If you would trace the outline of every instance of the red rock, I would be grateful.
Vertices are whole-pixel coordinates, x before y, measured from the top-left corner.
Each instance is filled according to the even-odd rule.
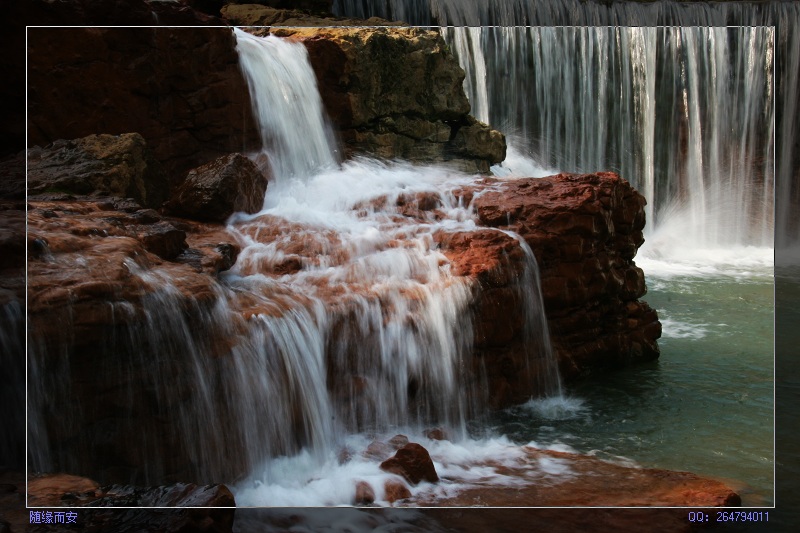
[[[555,476],[524,485],[480,487],[471,488],[461,491],[455,496],[442,499],[423,498],[412,503],[416,505],[456,506],[549,507],[580,507],[585,506],[604,507],[631,507],[642,506],[665,507],[702,507],[741,506],[741,499],[731,487],[720,481],[685,472],[630,467],[606,462],[590,456],[530,448],[526,448],[527,457],[513,467],[492,465],[498,473],[524,480],[527,465],[535,465],[542,460],[556,460],[571,471],[569,476]]]
[[[166,222],[159,221],[154,224],[144,226],[141,230],[137,232],[137,237],[144,245],[147,250],[167,260],[171,260],[177,257],[187,246],[185,232],[177,229],[172,225]]]
[[[408,487],[403,482],[396,479],[388,479],[384,485],[384,500],[393,503],[397,501],[411,497],[411,493]]]
[[[111,331],[126,333],[144,320],[144,302],[156,288],[132,271],[163,275],[173,280],[175,305],[188,321],[218,301],[215,273],[233,263],[239,244],[221,225],[189,221],[157,214],[125,199],[67,199],[65,194],[29,201],[29,237],[39,252],[28,257],[30,332],[50,348],[69,349],[75,396],[83,410],[81,423],[47,428],[55,447],[88,441],[98,423],[111,426],[91,452],[72,448],[69,455],[101,481],[130,480],[147,455],[158,454],[173,480],[204,481],[180,473],[193,472],[188,453],[170,430],[170,419],[148,416],[148,406],[163,405],[153,392],[141,389],[137,372],[95,379],[102,362],[120,356],[100,349]],[[585,178],[570,176],[504,182],[485,180],[494,187],[474,203],[503,229],[511,219],[511,228],[520,233],[535,251],[540,264],[547,317],[561,370],[569,376],[652,358],[660,327],[655,312],[638,299],[642,272],[617,247],[621,242],[636,247],[639,218],[635,214],[630,229],[602,228],[596,220],[613,221],[619,207],[644,205],[627,183],[613,175],[593,175]],[[448,259],[450,270],[473,281],[474,356],[465,370],[466,390],[488,383],[490,406],[499,407],[528,399],[537,382],[538,365],[529,361],[519,283],[527,265],[521,242],[496,228],[434,234],[434,239]],[[238,265],[243,274],[290,276],[299,265],[340,264],[348,259],[334,232],[308,228],[273,216],[262,216],[240,226],[241,234],[265,244],[276,244],[276,258],[242,257]],[[328,388],[339,406],[356,406],[347,421],[358,425],[370,408],[370,393],[377,385],[364,376],[357,342],[328,357]],[[413,483],[437,478],[428,454],[408,460],[417,471],[407,472],[402,460],[413,445],[401,438],[374,443],[364,452]],[[280,316],[287,308],[285,302],[299,297],[285,289],[272,285],[259,294],[237,293],[228,303],[239,316]],[[332,336],[329,346],[336,346],[354,316],[346,298],[346,290],[319,277],[316,294],[329,304]],[[148,250],[140,229],[168,224],[185,233],[188,247],[171,262]],[[207,341],[208,360],[229,355],[237,335],[198,331]],[[153,442],[139,448],[129,443],[142,441],[131,428],[141,428]],[[170,357],[170,370],[176,373],[190,358]],[[140,401],[131,406],[120,399],[131,392]],[[191,391],[175,390],[175,402],[190,397]],[[480,203],[492,193],[500,208]],[[567,234],[549,233],[548,224],[552,221]],[[507,201],[513,216],[504,216],[503,207]],[[348,290],[364,290],[355,279]],[[577,212],[574,225],[564,213]],[[463,199],[476,191],[465,190],[458,193]],[[244,465],[237,463],[230,470],[240,472]],[[392,245],[405,246],[402,236]]]
[[[367,505],[372,504],[375,500],[375,493],[372,487],[366,481],[359,480],[356,485],[356,489],[354,501],[355,505]]]
[[[437,474],[433,463],[426,449],[417,443],[409,443],[398,450],[394,456],[381,463],[381,469],[401,476],[414,485],[424,481],[433,483],[438,482],[439,478]]]
[[[504,181],[486,178],[479,186],[456,191],[456,196],[468,202],[480,186],[493,185],[473,202],[480,221],[489,226],[515,231],[523,237],[534,253],[540,270],[541,289],[552,342],[564,377],[568,379],[602,368],[616,367],[657,358],[660,323],[647,304],[638,300],[646,292],[644,274],[631,259],[643,241],[645,199],[623,179],[611,172],[583,175],[562,174],[555,176]],[[535,376],[514,375],[503,370],[503,361],[512,361],[505,368],[526,369],[516,352],[521,350],[521,310],[513,283],[525,264],[517,242],[501,233],[494,237],[484,229],[469,233],[437,234],[435,238],[458,274],[478,279],[481,287],[473,307],[475,319],[475,343],[489,378],[490,394],[496,405],[525,400]]]
[[[224,156],[190,171],[186,178],[174,192],[165,207],[170,213],[196,220],[223,222],[234,212],[254,213],[262,208],[267,185],[267,179],[254,163],[242,154],[235,153]]]

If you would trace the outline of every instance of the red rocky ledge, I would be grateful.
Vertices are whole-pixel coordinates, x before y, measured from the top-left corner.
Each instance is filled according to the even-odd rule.
[[[659,358],[657,342],[661,334],[661,325],[654,310],[640,298],[647,292],[643,272],[632,259],[643,241],[646,199],[615,173],[582,174],[562,174],[548,177],[511,180],[484,179],[480,186],[467,188],[456,193],[467,202],[472,201],[481,225],[516,232],[528,243],[536,258],[540,272],[542,296],[553,348],[556,354],[562,377],[569,380],[601,370]],[[496,230],[480,229],[476,231],[439,235],[439,242],[459,274],[477,278],[478,295],[474,308],[476,327],[475,345],[488,374],[492,403],[497,406],[526,401],[534,376],[525,375],[529,368],[524,361],[523,312],[513,284],[524,268],[524,254],[516,240],[507,234]]]
[[[645,293],[644,275],[632,259],[643,238],[645,200],[624,179],[610,173],[510,180],[490,179],[455,193],[474,205],[483,228],[468,232],[438,233],[435,237],[456,274],[474,278],[474,351],[472,379],[488,382],[490,403],[497,407],[523,402],[536,392],[538,366],[528,364],[523,328],[525,312],[519,297],[519,278],[525,267],[525,254],[518,240],[501,230],[510,229],[521,235],[534,251],[540,268],[544,305],[553,344],[563,376],[573,378],[603,369],[657,358],[661,327],[654,310],[637,299]],[[122,199],[72,198],[65,194],[28,201],[28,295],[30,327],[38,342],[69,349],[74,355],[70,368],[82,376],[72,387],[81,405],[115,405],[120,391],[129,388],[146,397],[153,392],[140,391],[134,375],[125,383],[115,383],[105,399],[98,398],[86,381],[106,356],[98,349],[111,328],[142,320],[141,302],[150,288],[127,270],[132,261],[144,270],[157,269],[170,273],[187,313],[200,312],[216,300],[216,273],[233,265],[239,246],[220,224],[202,224],[160,214]],[[439,201],[424,195],[398,200],[403,214],[409,218],[435,217]],[[194,480],[178,445],[165,441],[166,461],[174,466],[175,480]],[[155,435],[170,435],[169,424],[158,430],[158,423],[145,415],[140,427],[151,427]],[[264,275],[283,275],[296,271],[286,265],[264,265]],[[266,311],[243,296],[238,305],[244,315]],[[231,347],[220,337],[210,357],[223,356]],[[298,254],[314,254],[313,249],[299,243]],[[126,439],[119,435],[118,449],[127,451]],[[343,374],[342,383],[360,378]],[[140,458],[130,458],[129,467],[134,469]],[[63,261],[51,262],[50,255],[59,256]],[[260,239],[270,239],[270,232],[263,232]],[[334,393],[342,384],[330,383]],[[274,219],[276,227],[287,222]]]

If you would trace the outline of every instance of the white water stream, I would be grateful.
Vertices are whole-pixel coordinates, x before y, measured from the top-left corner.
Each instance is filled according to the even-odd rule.
[[[437,449],[445,445],[432,443],[421,434],[425,428],[444,427],[450,439],[470,448],[477,446],[467,435],[467,420],[485,413],[486,387],[466,374],[471,362],[473,331],[469,308],[475,290],[466,279],[452,275],[448,261],[434,241],[438,231],[475,230],[472,212],[448,191],[472,183],[474,178],[440,168],[355,160],[334,169],[324,164],[298,180],[298,172],[276,173],[269,188],[262,213],[234,218],[231,228],[247,243],[235,265],[225,276],[225,282],[236,291],[246,291],[276,310],[253,315],[273,340],[260,358],[280,357],[290,383],[278,405],[289,402],[302,411],[309,439],[301,452],[287,457],[268,457],[238,489],[237,497],[243,505],[329,505],[351,503],[356,479],[371,481],[380,502],[383,480],[391,476],[379,470],[376,460],[361,456],[373,438],[402,432]],[[263,146],[270,161],[281,159],[282,125],[288,123],[307,134],[314,154],[325,147],[311,130],[319,129],[316,112],[302,123],[290,108],[305,105],[292,85],[314,75],[302,54],[303,47],[274,37],[260,38],[237,32],[237,39],[268,55],[274,65],[280,65],[284,54],[293,64],[296,81],[280,80],[282,102],[272,101],[274,94],[262,99],[262,91],[274,92],[275,75],[264,59],[249,53],[239,56],[257,109],[270,109],[270,118],[259,121],[265,138],[278,139]],[[526,279],[520,281],[532,346],[547,338],[532,253]],[[409,217],[401,208],[421,195],[431,199],[438,209]],[[264,276],[264,272],[289,260],[302,266],[302,270],[288,277]],[[542,376],[539,391],[560,391],[560,380],[553,364],[554,374]],[[354,457],[343,465],[337,459],[343,449]],[[314,87],[306,96],[316,102],[319,98]]]

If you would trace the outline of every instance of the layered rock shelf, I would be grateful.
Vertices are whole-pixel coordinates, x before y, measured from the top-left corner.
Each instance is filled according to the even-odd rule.
[[[345,251],[336,251],[336,237],[265,215],[241,226],[238,236],[219,223],[203,223],[161,214],[129,199],[49,193],[28,201],[28,295],[30,328],[45,376],[63,368],[69,386],[57,385],[49,392],[66,391],[82,406],[77,425],[55,405],[45,419],[56,449],[82,442],[89,446],[96,428],[118,418],[107,445],[82,459],[70,452],[68,464],[100,469],[89,473],[110,481],[154,451],[128,447],[133,427],[148,428],[171,453],[162,458],[179,479],[195,480],[182,447],[166,419],[120,404],[122,391],[162,410],[180,412],[181,394],[189,394],[192,384],[179,379],[186,391],[174,387],[167,403],[156,379],[139,380],[137,372],[149,373],[153,362],[119,354],[119,339],[152,331],[159,297],[187,320],[207,324],[185,348],[170,348],[169,375],[190,374],[199,354],[179,350],[208,350],[200,356],[225,368],[246,320],[258,314],[277,316],[306,297],[283,290],[263,294],[225,293],[216,275],[232,266],[247,238],[283,251],[279,263],[244,260],[239,271],[287,280],[287,276],[302,276],[305,265],[346,260]],[[541,266],[542,293],[552,341],[559,364],[571,378],[605,368],[656,358],[660,327],[654,312],[637,298],[645,292],[642,273],[631,260],[641,241],[644,200],[624,180],[611,173],[502,181],[489,178],[453,193],[464,202],[473,204],[478,220],[487,227],[471,231],[441,231],[433,237],[450,262],[451,271],[469,284],[473,291],[474,351],[465,386],[480,392],[482,379],[488,379],[488,399],[493,406],[502,407],[527,400],[537,389],[542,368],[532,363],[546,354],[531,354],[525,336],[525,310],[520,283],[535,282],[523,276],[527,263],[523,243],[503,229],[512,227],[530,244]],[[328,388],[347,403],[365,392],[357,361],[342,366],[335,353],[330,353]],[[398,220],[419,223],[443,217],[442,206],[435,195],[422,194],[397,198]],[[335,331],[346,331],[352,311],[341,290],[319,283],[316,296],[325,302]],[[222,299],[237,319],[229,324],[208,323],[207,315]],[[233,182],[254,171],[246,165]],[[209,399],[224,408],[224,398]],[[68,362],[55,356],[57,352],[67,354]],[[246,463],[231,469],[242,474]],[[351,291],[366,290],[354,282]],[[134,372],[119,373],[128,364]]]
[[[253,120],[247,88],[238,67],[234,36],[230,30],[220,28],[120,29],[41,28],[32,30],[28,38],[30,63],[29,144],[44,146],[59,139],[72,139],[96,133],[116,134],[140,132],[166,170],[170,187],[176,186],[187,170],[229,152],[258,150],[260,142]],[[445,163],[463,170],[484,172],[505,158],[505,140],[502,134],[475,120],[462,88],[464,73],[437,32],[404,28],[278,28],[256,31],[300,40],[307,47],[326,109],[340,133],[347,157],[361,152],[388,159],[400,158],[418,162]]]
[[[624,180],[611,172],[583,175],[564,174],[541,179],[526,179],[503,182],[486,181],[494,188],[476,198],[474,204],[479,221],[487,226],[514,231],[526,241],[536,256],[540,272],[542,294],[554,349],[558,356],[562,376],[569,379],[600,369],[617,368],[633,363],[655,359],[660,355],[656,341],[661,336],[661,326],[654,310],[638,299],[646,294],[644,274],[633,260],[637,250],[644,241],[645,199]]]

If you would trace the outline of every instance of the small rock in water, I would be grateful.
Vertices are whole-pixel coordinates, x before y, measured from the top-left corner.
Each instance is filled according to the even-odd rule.
[[[343,447],[337,455],[338,464],[342,465],[347,463],[351,461],[353,454],[352,450],[347,447]]]
[[[423,481],[434,483],[439,481],[434,465],[427,450],[417,443],[409,443],[398,450],[394,456],[381,463],[380,468],[385,471],[400,475],[412,484],[415,485]]]
[[[389,457],[396,448],[393,448],[387,443],[375,440],[371,442],[363,453],[363,456],[370,459],[383,460]]]
[[[434,428],[427,430],[423,433],[428,439],[435,440],[449,440],[445,431],[441,428]]]
[[[372,487],[365,481],[359,480],[356,485],[356,490],[354,503],[357,505],[367,505],[372,504],[375,500],[375,493]]]
[[[408,437],[404,435],[398,434],[391,438],[388,442],[395,450],[399,449],[409,443]]]
[[[385,494],[384,499],[389,502],[393,503],[399,500],[411,497],[411,492],[405,484],[398,480],[394,479],[390,479],[385,482],[384,487]]]

